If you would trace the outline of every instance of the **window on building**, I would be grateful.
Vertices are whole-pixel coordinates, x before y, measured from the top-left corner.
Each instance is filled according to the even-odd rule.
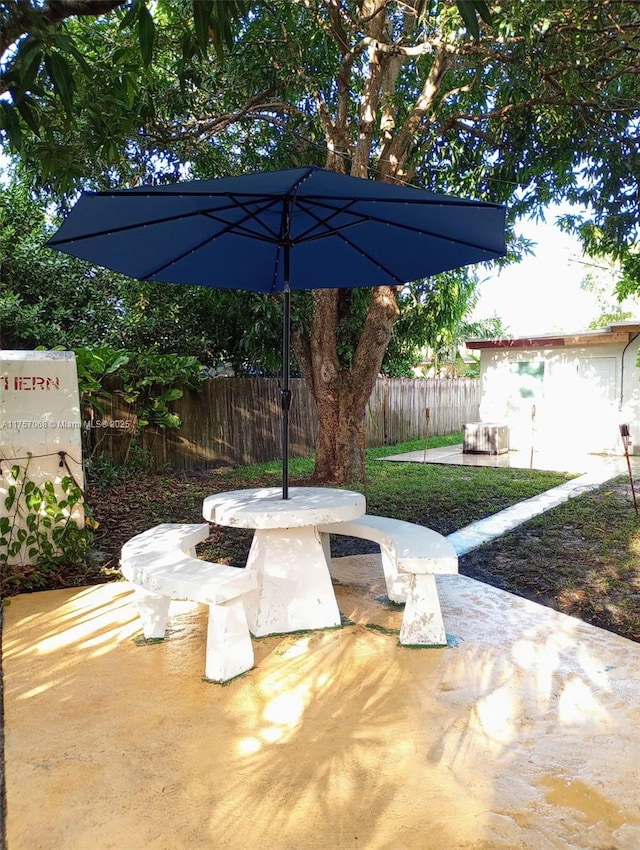
[[[515,380],[516,386],[516,390],[521,398],[538,398],[542,395],[545,369],[545,363],[541,361],[519,361],[511,363],[511,370]]]

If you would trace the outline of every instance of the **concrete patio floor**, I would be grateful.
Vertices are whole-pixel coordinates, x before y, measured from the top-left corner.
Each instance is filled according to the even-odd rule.
[[[640,845],[640,645],[463,576],[443,576],[438,582],[450,645],[437,649],[405,649],[397,643],[402,611],[388,605],[378,557],[359,556],[335,561],[336,592],[345,623],[341,629],[255,639],[256,668],[223,687],[203,681],[206,610],[192,604],[174,603],[170,634],[162,643],[143,643],[131,591],[125,582],[14,597],[5,612],[4,649],[8,849],[14,850],[188,850],[259,847],[274,850],[343,848],[441,850],[636,850]]]
[[[203,681],[206,609],[189,603],[174,603],[167,641],[144,643],[129,585],[118,583],[18,596],[5,608],[3,638],[8,850],[242,850],[253,845],[270,850],[357,848],[379,850],[636,850],[640,847],[640,645],[464,576],[437,577],[449,643],[446,648],[406,649],[397,643],[402,611],[387,603],[379,557],[367,555],[335,560],[333,570],[343,629],[255,639],[256,668],[223,687]],[[449,536],[459,555],[505,532],[519,523],[626,470],[624,459],[595,463],[588,471],[584,457],[574,469],[587,474]],[[450,449],[437,462],[459,463]],[[504,456],[466,455],[482,462]]]
[[[564,447],[560,450],[554,450],[547,447],[532,451],[512,450],[499,454],[464,452],[462,443],[423,450],[412,451],[380,458],[383,461],[405,462],[435,464],[449,464],[466,466],[528,469],[554,471],[561,471],[573,473],[588,473],[611,464],[618,464],[621,473],[626,470],[626,461],[622,455],[603,455],[587,454],[582,451],[570,452]],[[630,459],[633,464],[640,462],[640,457],[633,455]]]

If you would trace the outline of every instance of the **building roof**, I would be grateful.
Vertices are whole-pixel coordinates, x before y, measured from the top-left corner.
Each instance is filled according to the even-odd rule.
[[[589,330],[568,334],[539,335],[530,337],[490,339],[473,339],[466,341],[466,347],[473,350],[488,349],[537,349],[581,346],[601,344],[626,344],[640,332],[640,320],[631,320],[623,322],[614,323],[605,328],[594,330]]]

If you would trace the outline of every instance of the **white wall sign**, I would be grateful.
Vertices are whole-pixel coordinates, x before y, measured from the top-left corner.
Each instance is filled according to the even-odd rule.
[[[5,531],[0,535],[0,557],[7,555],[10,545],[14,548],[21,537],[32,535],[35,521],[41,532],[46,528],[44,509],[38,512],[38,517],[28,520],[29,513],[35,513],[29,506],[29,497],[35,487],[43,490],[47,481],[53,484],[56,502],[65,501],[64,479],[70,479],[81,489],[83,485],[80,403],[74,352],[40,351],[0,351],[0,522]],[[19,551],[8,558],[8,563],[34,563],[25,541]],[[82,503],[64,514],[79,524],[84,522]],[[7,534],[7,518],[11,529]]]

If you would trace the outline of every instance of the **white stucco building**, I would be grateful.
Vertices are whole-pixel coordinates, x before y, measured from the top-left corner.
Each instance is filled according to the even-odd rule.
[[[634,452],[640,453],[640,369],[637,364],[640,346],[640,320],[617,323],[596,331],[515,339],[469,340],[466,347],[479,351],[482,388],[481,421],[508,424],[510,449],[526,450],[532,445],[557,452],[622,454],[623,448],[619,425],[628,424]]]

